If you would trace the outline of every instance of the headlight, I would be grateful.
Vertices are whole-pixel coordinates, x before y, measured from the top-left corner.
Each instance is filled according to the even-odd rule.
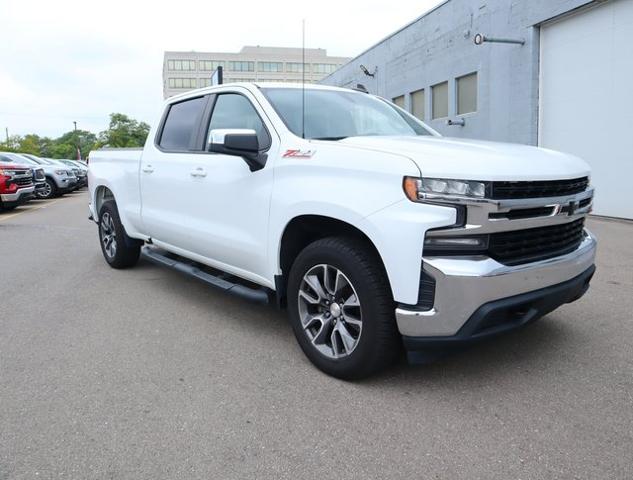
[[[484,198],[486,193],[486,182],[477,181],[431,178],[425,178],[405,177],[403,186],[406,194],[409,199],[413,201],[418,201],[424,198],[424,194],[430,194],[452,196],[458,196],[476,198]]]
[[[13,176],[13,172],[10,170],[4,170],[0,168],[0,176],[4,176],[10,178],[14,177]]]

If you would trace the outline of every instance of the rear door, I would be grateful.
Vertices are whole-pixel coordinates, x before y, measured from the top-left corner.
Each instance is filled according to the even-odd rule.
[[[153,143],[147,142],[140,164],[140,182],[142,205],[141,214],[145,231],[152,239],[192,251],[195,245],[191,232],[198,220],[192,214],[191,205],[200,200],[195,198],[191,188],[195,179],[192,175],[198,165],[202,151],[202,143],[199,138],[201,121],[205,113],[210,98],[207,94],[171,104],[166,111]]]

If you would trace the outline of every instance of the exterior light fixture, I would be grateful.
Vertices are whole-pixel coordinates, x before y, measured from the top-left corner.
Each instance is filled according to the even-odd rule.
[[[366,75],[370,77],[375,77],[375,75],[377,71],[377,66],[375,67],[373,72],[369,72],[369,71],[365,66],[361,64],[360,67],[361,71]]]
[[[475,45],[481,45],[484,43],[496,43],[515,44],[524,45],[526,40],[522,39],[515,39],[499,38],[487,37],[480,33],[477,33],[474,37],[474,41]]]

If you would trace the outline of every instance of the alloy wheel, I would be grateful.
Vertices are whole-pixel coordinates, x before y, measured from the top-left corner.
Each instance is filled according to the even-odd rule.
[[[311,267],[303,277],[298,294],[298,303],[300,319],[304,332],[314,347],[322,354],[331,359],[339,359],[350,355],[358,345],[362,331],[362,315],[361,308],[356,291],[348,277],[336,267],[324,263]]]
[[[37,195],[40,198],[49,198],[52,194],[52,189],[51,185],[47,182],[45,182],[43,191]]]
[[[108,258],[112,259],[116,255],[117,245],[116,232],[114,227],[114,223],[110,213],[106,212],[102,215],[100,224],[101,228],[101,239],[104,249]]]

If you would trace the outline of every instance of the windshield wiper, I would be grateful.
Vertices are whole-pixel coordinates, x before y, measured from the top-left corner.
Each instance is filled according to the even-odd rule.
[[[313,137],[312,139],[316,140],[335,141],[341,140],[349,137],[345,136],[340,136],[336,137],[332,136],[334,137]]]

